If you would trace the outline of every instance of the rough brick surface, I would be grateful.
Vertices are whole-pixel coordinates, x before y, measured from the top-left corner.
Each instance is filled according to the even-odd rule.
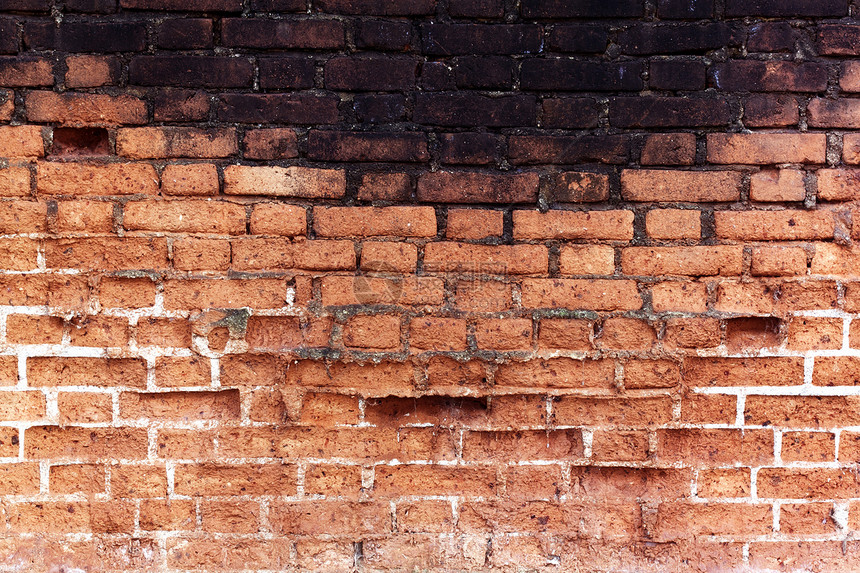
[[[860,24],[855,0],[191,0],[0,0],[0,495],[0,569],[36,571],[349,571],[506,572],[521,571],[860,571],[858,480],[860,381],[860,134]]]

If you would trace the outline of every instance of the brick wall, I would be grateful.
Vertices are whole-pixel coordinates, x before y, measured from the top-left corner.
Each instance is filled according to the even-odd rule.
[[[23,0],[0,0],[0,546],[1,571],[789,571],[860,571],[860,310],[860,134],[860,25],[858,0]]]

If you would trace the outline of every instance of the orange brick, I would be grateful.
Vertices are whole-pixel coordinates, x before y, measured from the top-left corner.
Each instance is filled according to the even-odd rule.
[[[173,260],[174,268],[181,270],[220,270],[225,271],[229,268],[231,259],[231,250],[229,241],[217,239],[183,238],[173,242]]]
[[[669,360],[660,359],[658,360],[631,360],[624,364],[624,388],[629,389],[652,388],[663,388],[676,386],[681,383],[680,365]]]
[[[472,209],[449,209],[447,215],[446,238],[451,239],[476,240],[501,236],[503,232],[503,212],[494,210]]]
[[[668,398],[659,397],[655,398],[584,398],[561,395],[553,405],[556,423],[566,425],[578,425],[616,427],[642,427],[666,424],[672,419],[672,401]]]
[[[806,254],[803,249],[794,247],[757,247],[752,250],[751,274],[755,276],[771,276],[802,275],[806,274]]]
[[[355,391],[369,397],[384,395],[399,395],[410,394],[415,382],[412,364],[387,361],[376,363],[350,363],[334,362],[328,364],[311,360],[288,363],[285,384],[307,389],[320,388],[336,388],[343,392]]]
[[[615,431],[611,432],[595,431],[592,438],[592,458],[596,461],[644,461],[648,455],[648,436],[646,432],[638,431]]]
[[[128,344],[129,336],[129,327],[128,320],[124,318],[116,318],[100,316],[95,316],[84,319],[71,321],[71,344],[75,346],[106,347],[124,347]]]
[[[64,322],[62,318],[49,316],[33,315],[8,315],[7,320],[7,342],[14,344],[59,344],[62,340]]]
[[[41,419],[46,415],[46,403],[44,394],[40,392],[16,391],[11,391],[2,393],[3,399],[3,403],[0,407],[0,420],[7,421],[29,421]]]
[[[148,112],[144,100],[128,95],[111,96],[99,94],[77,93],[57,93],[45,91],[32,91],[26,97],[27,120],[35,122],[49,122],[72,126],[86,126],[93,125],[106,126],[144,124],[147,120]]]
[[[751,490],[751,471],[747,468],[734,468],[730,469],[699,470],[697,484],[697,496],[701,498],[720,498],[749,497]]]
[[[424,264],[425,270],[431,272],[463,272],[479,274],[535,274],[546,273],[548,268],[548,251],[543,245],[502,245],[498,246],[469,244],[465,243],[436,242],[425,245]]]
[[[0,356],[0,386],[15,386],[18,382],[18,361],[17,356]]]
[[[839,426],[850,425],[857,407],[857,399],[853,396],[816,396],[812,397],[796,396],[747,396],[744,416],[746,425],[770,425],[781,427],[831,428]]]
[[[340,424],[357,424],[359,419],[359,403],[357,397],[336,394],[318,393],[306,393],[303,398],[299,420],[303,423],[315,425],[330,426]]]
[[[788,386],[803,384],[803,359],[793,357],[728,358],[710,358],[688,357],[684,363],[683,374],[685,382],[692,386],[746,386],[750,385],[773,386]]]
[[[125,163],[102,165],[94,165],[79,163],[63,163],[41,162],[37,166],[36,188],[38,192],[50,195],[68,195],[72,196],[83,195],[123,195],[142,194],[153,195],[158,193],[159,185],[158,175],[150,164]]]
[[[507,351],[532,349],[532,321],[528,319],[512,319],[495,319],[479,320],[475,326],[475,337],[479,349],[500,350]]]
[[[533,202],[537,197],[540,180],[536,172],[499,175],[471,172],[451,172],[439,171],[425,173],[419,177],[416,194],[419,201],[450,203],[501,203],[505,204],[529,202]]]
[[[66,57],[66,63],[67,69],[64,80],[65,86],[69,88],[96,87],[115,84],[120,77],[120,63],[117,57],[110,56],[79,55]]]
[[[117,155],[134,159],[187,157],[188,158],[224,158],[239,153],[235,129],[223,128],[202,129],[189,127],[142,127],[121,129],[117,130],[116,143]]]
[[[525,308],[557,308],[599,310],[636,310],[642,307],[642,301],[634,281],[623,280],[577,279],[524,279],[522,286],[522,303]]]
[[[344,170],[327,169],[293,166],[287,168],[271,166],[257,167],[232,165],[224,168],[224,193],[232,195],[268,195],[313,198],[339,198],[345,194],[346,181]]]
[[[174,499],[168,500],[157,500],[143,499],[140,504],[140,516],[139,521],[141,529],[146,530],[191,530],[196,529],[196,517],[195,502],[191,500]]]
[[[109,233],[113,231],[114,204],[108,202],[83,200],[85,201],[59,201],[57,208],[57,231],[64,232]]]
[[[818,191],[817,195],[819,199],[827,201],[851,201],[856,197],[856,193],[854,185],[860,172],[856,169],[821,169],[816,172],[818,180]]]
[[[0,197],[18,197],[30,195],[30,178],[31,180],[30,170],[26,167],[20,167],[11,166],[0,169]]]
[[[721,339],[720,324],[718,320],[710,318],[674,318],[666,321],[666,329],[663,339],[664,346],[668,348],[710,348],[720,345]]]
[[[203,530],[209,532],[226,532],[238,534],[244,533],[248,534],[257,533],[260,528],[260,510],[258,502],[238,501],[207,501],[200,504],[200,511]]]
[[[0,213],[0,231],[4,234],[35,233],[47,230],[47,204],[43,202],[29,201],[3,201]],[[27,174],[26,193],[29,193],[29,174]],[[0,179],[2,179],[3,170],[0,170]]]
[[[621,192],[624,199],[632,201],[655,202],[725,202],[739,200],[742,181],[742,173],[734,171],[686,171],[641,169],[643,170],[623,170],[621,176]]]
[[[754,201],[774,202],[804,201],[806,194],[803,171],[791,169],[768,169],[752,174],[750,182],[750,199]]]
[[[241,465],[221,464],[178,464],[175,469],[175,492],[181,495],[203,496],[220,495],[296,495],[296,466],[291,464],[254,464],[246,463]]]
[[[92,464],[67,464],[65,465],[51,465],[49,472],[49,491],[53,494],[72,494],[80,492],[89,494],[102,493],[106,490],[106,474],[104,466]]]
[[[559,266],[562,274],[571,275],[613,275],[615,271],[615,253],[613,247],[602,245],[564,245],[560,251]]]
[[[737,416],[737,400],[735,396],[712,394],[696,394],[690,393],[683,396],[681,402],[681,419],[683,423],[698,424],[733,424]]]
[[[189,200],[187,201],[135,201],[127,203],[124,208],[123,224],[125,229],[162,232],[227,234],[236,235],[245,233],[245,210],[243,206],[227,202],[206,200],[200,201]]]
[[[707,135],[707,158],[710,163],[725,164],[771,164],[794,163],[825,163],[826,138],[825,134],[801,133],[735,133],[731,134],[713,133]]]
[[[452,351],[466,350],[466,322],[460,319],[438,318],[424,317],[411,320],[409,326],[409,338],[410,346],[413,350]]]
[[[145,364],[142,359],[127,358],[43,357],[28,357],[27,362],[28,383],[33,386],[72,386],[87,385],[104,387],[117,386],[128,386],[143,387],[146,382]]]
[[[251,234],[260,235],[293,236],[306,234],[307,223],[306,211],[303,207],[276,203],[260,203],[255,205],[250,220],[250,228]]]
[[[156,361],[154,369],[156,385],[162,387],[210,386],[211,380],[211,364],[209,359],[196,356],[190,357],[159,357]]]
[[[318,207],[314,209],[314,227],[318,235],[324,237],[373,236],[417,237],[432,237],[436,235],[436,217],[433,207],[404,207]]]
[[[191,346],[191,327],[188,321],[178,318],[141,318],[138,322],[136,332],[136,341],[139,346],[161,346],[187,348]]]
[[[674,311],[702,313],[706,312],[708,300],[707,285],[701,282],[681,281],[655,283],[651,289],[653,309],[658,312]]]
[[[156,288],[154,282],[147,278],[137,278],[129,279],[117,277],[103,277],[100,282],[99,289],[99,298],[103,307],[110,308],[122,308],[126,307],[137,308],[148,307],[154,305]]]
[[[358,315],[350,318],[343,330],[343,341],[345,346],[371,350],[392,350],[399,349],[401,345],[400,338],[401,338],[400,329],[401,320],[399,316],[381,315]]]
[[[593,333],[593,324],[587,320],[577,319],[565,319],[541,318],[538,336],[538,348],[560,348],[572,350],[588,350],[592,349],[591,337]]]
[[[800,461],[819,462],[826,462],[835,461],[835,435],[828,432],[785,432],[782,436],[782,458],[784,462]]]
[[[324,347],[328,345],[332,329],[332,320],[327,317],[319,318],[311,317],[303,324],[295,317],[273,317],[255,316],[248,319],[245,338],[251,348],[265,350],[281,352],[287,350],[306,347]]]
[[[516,466],[508,467],[505,473],[506,483],[506,497],[512,500],[521,501],[544,500],[555,500],[565,490],[560,467],[555,465],[547,466]]]
[[[123,459],[144,459],[147,454],[147,434],[144,428],[84,428],[49,426],[35,426],[27,429],[24,444],[26,457],[32,459],[49,459],[53,460],[66,459],[105,460],[114,458],[117,452],[123,452]]]
[[[315,464],[308,467],[305,472],[305,493],[311,495],[323,495],[329,497],[336,497],[357,500],[362,489],[361,468],[354,466],[348,466],[325,464]]]
[[[219,191],[218,173],[215,165],[207,164],[192,164],[190,165],[166,165],[162,173],[161,180],[161,191],[166,195],[216,195]]]
[[[767,535],[771,533],[773,525],[772,506],[768,504],[730,503],[717,503],[695,504],[687,502],[665,502],[658,506],[654,537],[658,540],[674,540],[695,536],[716,535],[736,537]]]
[[[757,485],[759,497],[766,498],[811,499],[828,499],[852,496],[851,492],[860,486],[860,476],[855,472],[847,468],[761,468],[758,473]]]
[[[134,464],[136,465],[123,465],[111,465],[111,491],[112,497],[121,498],[162,498],[167,496],[167,487],[168,487],[166,470],[164,466]]]
[[[743,263],[743,248],[739,246],[691,246],[687,247],[630,247],[622,249],[621,261],[623,272],[627,275],[669,276],[673,275],[690,276],[699,276],[718,275],[729,276],[741,274]]]
[[[89,290],[86,277],[64,275],[44,274],[39,275],[29,274],[27,275],[10,275],[0,276],[0,301],[7,305],[24,305],[28,306],[47,305],[77,312],[84,312],[89,296]]]
[[[142,418],[185,421],[194,420],[233,420],[239,418],[239,390],[224,390],[222,391],[180,391],[148,393],[123,392],[119,397],[120,414],[123,418],[136,419]]]
[[[13,239],[0,239],[0,258],[5,262],[4,269],[9,270],[18,270],[22,271],[35,270],[38,264],[38,241],[24,238],[17,238]]]
[[[816,357],[813,373],[813,384],[821,386],[857,386],[860,382],[860,359],[853,357]],[[839,320],[840,331],[841,333],[841,320]],[[841,334],[839,340],[841,344]]]
[[[842,319],[836,319],[805,317],[793,317],[789,323],[786,335],[787,341],[787,348],[794,350],[827,349],[838,349],[842,347],[842,334],[843,328]]]
[[[164,285],[165,308],[172,309],[240,308],[245,307],[262,309],[269,308],[279,308],[284,306],[286,297],[286,285],[284,279],[262,279],[224,280],[220,279],[180,280],[167,280]]]
[[[270,522],[274,531],[282,534],[319,535],[353,535],[384,534],[391,531],[391,518],[388,504],[373,502],[360,503],[343,501],[300,501],[298,502],[275,502],[271,507]]]
[[[26,58],[16,58],[11,60],[0,74],[0,85],[7,87],[52,86],[54,82],[51,61],[45,58],[33,57]]]
[[[822,211],[782,210],[784,211],[719,211],[715,213],[716,231],[718,237],[736,240],[796,240],[833,238],[836,223],[832,212]]]
[[[248,238],[232,241],[232,267],[238,270],[270,270],[277,268],[322,270],[355,269],[356,259],[354,247],[352,241],[335,240],[291,241],[287,239]]]
[[[575,459],[583,456],[583,444],[580,430],[568,430],[549,431],[537,430],[502,431],[467,431],[463,437],[463,458],[470,461],[537,460]]]
[[[45,151],[42,129],[40,126],[32,125],[21,125],[19,126],[0,126],[0,149],[3,157],[14,158],[29,158],[44,157]]]
[[[773,464],[774,454],[774,438],[772,430],[698,429],[657,429],[657,446],[656,459],[663,463],[676,463],[681,462],[692,467],[728,464],[757,465]]]
[[[454,522],[450,501],[423,500],[419,501],[398,503],[396,512],[399,530],[410,533],[422,532],[449,533],[453,531]]]
[[[60,392],[57,399],[60,416],[60,424],[69,425],[87,423],[104,423],[113,421],[112,402],[111,394],[86,392]]]
[[[537,211],[515,210],[513,214],[513,230],[514,238],[519,240],[540,239],[601,239],[627,241],[633,239],[633,212],[624,210],[590,211],[586,212],[553,210],[543,213]]]
[[[697,210],[675,209],[657,209],[646,212],[646,231],[649,236],[656,239],[701,239],[701,213]]]
[[[363,242],[361,256],[361,268],[368,271],[409,273],[414,272],[417,264],[418,251],[416,246],[408,243],[390,242]]]
[[[577,360],[569,358],[554,358],[545,360],[540,359],[523,362],[510,362],[500,365],[495,374],[496,386],[535,389],[554,388],[601,388],[608,389],[614,387],[615,366],[613,360]]]
[[[837,525],[833,518],[833,503],[805,503],[803,504],[781,504],[780,509],[780,532],[784,534],[815,535],[824,535],[836,533]]]
[[[653,328],[646,322],[638,319],[617,317],[608,319],[602,324],[602,329],[595,334],[595,343],[598,348],[632,350],[644,350],[650,348],[656,341],[656,334]]]
[[[454,302],[458,309],[471,312],[497,312],[509,309],[512,305],[512,284],[501,281],[479,278],[475,280],[463,280],[457,281]]]
[[[377,466],[374,484],[374,496],[381,498],[421,495],[456,495],[465,497],[494,495],[498,485],[495,471],[483,468],[470,468],[430,465],[417,465],[406,464],[395,466]]]
[[[719,311],[749,314],[769,314],[773,313],[776,301],[777,290],[774,285],[763,283],[742,283],[725,281],[718,285],[716,302],[714,308]]]

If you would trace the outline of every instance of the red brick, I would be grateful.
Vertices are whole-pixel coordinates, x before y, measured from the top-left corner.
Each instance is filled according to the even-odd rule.
[[[424,532],[449,533],[453,531],[453,516],[450,502],[444,501],[426,500],[428,501],[405,502],[397,505],[397,514],[398,529],[409,533]]]
[[[806,196],[803,171],[791,169],[766,169],[751,175],[750,184],[750,199],[754,201],[772,202],[803,201]]]
[[[580,430],[557,430],[548,432],[543,430],[522,430],[518,431],[468,431],[463,434],[463,459],[469,461],[493,462],[510,461],[574,459],[583,457],[583,444]]]
[[[683,372],[685,382],[692,386],[744,386],[753,385],[772,386],[799,385],[803,383],[803,360],[798,358],[765,357],[761,358],[706,358],[690,357],[685,361]]]
[[[30,194],[30,170],[26,167],[9,166],[0,170],[0,196],[7,197],[26,196]]]
[[[112,232],[114,227],[113,222],[114,204],[107,202],[82,200],[84,201],[64,201],[58,202],[57,211],[57,230],[61,232],[74,232],[107,233]]]
[[[146,123],[148,114],[144,100],[128,95],[113,96],[98,94],[72,93],[58,93],[43,91],[33,91],[26,96],[27,120],[34,122],[45,122],[58,123],[68,126],[111,126],[127,124],[132,125]]]
[[[51,465],[49,472],[49,489],[52,494],[69,494],[81,492],[89,494],[105,492],[106,482],[106,474],[104,466],[93,464],[66,464],[64,465]]]
[[[745,421],[746,425],[772,425],[778,427],[830,428],[850,424],[857,406],[857,399],[853,396],[747,396],[746,400]]]
[[[536,390],[574,388],[598,388],[609,389],[614,388],[615,367],[613,360],[579,360],[568,358],[554,358],[545,360],[540,359],[523,362],[510,362],[500,365],[495,374],[496,387],[507,387]]]
[[[250,130],[246,132],[243,140],[245,149],[244,156],[250,159],[261,159],[265,160],[290,158],[298,156],[296,133],[293,129],[274,128],[272,129],[260,129]]]
[[[697,424],[733,424],[737,416],[737,400],[735,396],[714,394],[694,394],[690,393],[683,396],[681,402],[681,419],[684,423]]]
[[[563,245],[559,259],[559,269],[562,274],[569,275],[613,275],[615,271],[615,252],[612,247],[603,245]]]
[[[294,236],[306,234],[307,224],[306,210],[300,206],[288,205],[276,203],[260,203],[255,205],[250,218],[250,234],[259,235]]]
[[[262,278],[238,280],[207,279],[191,280],[171,279],[164,283],[164,306],[169,309],[244,308],[281,308],[286,302],[286,285],[282,279],[268,279]]]
[[[310,198],[339,198],[345,194],[346,184],[344,170],[323,169],[293,166],[287,168],[272,166],[256,167],[232,165],[224,168],[224,193],[230,195],[265,195]]]
[[[140,504],[140,515],[139,522],[142,530],[167,530],[171,531],[180,530],[191,530],[196,528],[196,515],[195,502],[191,500],[174,499],[170,500],[157,500],[143,499]]]
[[[544,213],[533,211],[517,210],[513,212],[514,238],[519,240],[530,239],[590,239],[629,240],[633,238],[633,211],[619,210],[582,212],[566,211],[551,211]]]
[[[789,323],[786,334],[787,342],[787,348],[794,350],[833,349],[838,349],[842,347],[843,329],[842,319],[835,319],[804,317],[794,317]]]
[[[326,464],[316,464],[307,468],[305,472],[305,493],[311,495],[321,495],[332,497],[344,498],[357,501],[362,488],[361,468],[354,466],[346,466]]]
[[[144,194],[153,195],[158,192],[158,177],[153,167],[147,164],[124,164],[94,165],[74,163],[58,163],[40,162],[37,167],[36,187],[38,192],[50,195],[121,195]]]
[[[308,360],[288,364],[285,384],[305,388],[336,388],[343,392],[353,389],[367,396],[380,395],[399,395],[410,394],[414,383],[414,373],[411,364],[394,362],[366,363],[368,364],[338,362],[329,364]]]
[[[218,172],[215,166],[210,164],[192,164],[190,165],[166,165],[162,173],[161,180],[161,191],[166,195],[216,195],[219,190]]]
[[[758,165],[792,163],[825,163],[826,136],[822,134],[774,133],[747,133],[743,134],[709,134],[707,138],[708,162],[719,164],[754,164]]]
[[[26,271],[36,269],[38,264],[38,241],[25,238],[17,238],[15,239],[0,239],[0,258],[5,261],[5,268],[9,270]]]
[[[695,504],[687,502],[665,502],[658,506],[654,535],[655,539],[665,541],[695,536],[718,535],[739,538],[771,534],[773,525],[772,506],[768,504],[707,503],[703,504]]]
[[[486,279],[482,278],[471,280],[458,280],[454,300],[457,309],[473,312],[498,312],[510,309],[512,305],[512,285],[506,282]]]
[[[343,329],[343,342],[345,346],[371,350],[395,350],[401,347],[401,320],[399,316],[377,315],[363,315],[351,317]]]
[[[478,321],[475,326],[475,336],[478,348],[482,349],[510,351],[515,350],[529,350],[532,346],[532,321],[528,319],[488,319]]]
[[[51,86],[54,82],[52,67],[51,63],[48,59],[28,57],[21,58],[17,57],[2,57],[0,61],[0,85],[7,87]]]
[[[503,211],[475,209],[449,209],[447,216],[446,238],[451,239],[477,240],[501,236],[503,232]]]
[[[60,344],[62,340],[64,322],[62,318],[51,316],[14,314],[7,317],[6,325],[7,333],[7,341],[11,344]]]
[[[46,265],[50,268],[60,268],[129,270],[134,269],[165,269],[169,266],[166,240],[162,238],[142,238],[124,237],[120,238],[106,237],[107,238],[63,239],[47,241],[44,246]]]
[[[108,460],[115,457],[117,452],[122,452],[123,459],[144,459],[147,454],[147,435],[145,429],[131,428],[84,428],[49,426],[35,426],[26,430],[24,448],[26,458],[57,460],[61,459]]]
[[[833,237],[835,228],[833,212],[822,211],[782,210],[784,211],[719,211],[715,213],[716,231],[718,237],[736,240],[786,240],[827,239]]]
[[[45,153],[42,130],[41,126],[29,125],[22,125],[20,126],[0,126],[0,149],[3,157],[14,158],[28,158],[43,157]]]
[[[78,55],[66,57],[67,70],[64,77],[64,83],[67,88],[97,87],[116,84],[120,76],[121,64],[118,58],[111,56]]]
[[[160,387],[166,387],[209,386],[211,382],[211,365],[210,360],[202,357],[194,356],[190,357],[159,357],[156,361],[154,368],[155,384]]]
[[[634,281],[623,280],[577,279],[536,279],[523,279],[522,290],[522,305],[527,308],[558,308],[600,310],[636,310],[642,307],[642,301]]]
[[[385,534],[391,531],[391,520],[388,504],[373,502],[360,503],[340,501],[301,501],[299,502],[276,502],[271,505],[270,523],[276,532],[286,534],[319,535],[352,535]]]
[[[614,427],[640,427],[666,424],[672,419],[672,401],[668,398],[584,398],[568,396],[561,396],[553,403],[553,413],[556,423],[562,425],[588,425]]]
[[[757,485],[759,497],[766,498],[817,499],[829,499],[843,497],[850,497],[860,484],[860,478],[855,470],[848,468],[805,468],[801,469],[781,468],[762,468],[758,473]]]
[[[367,304],[430,305],[441,305],[444,294],[442,280],[434,277],[408,277],[393,279],[356,276],[327,276],[322,281],[321,286],[322,302],[323,306]]]
[[[70,323],[70,341],[73,346],[108,347],[124,347],[128,344],[129,336],[129,324],[126,318],[117,318],[102,316],[92,316],[82,319],[73,319]]]
[[[681,463],[691,467],[730,464],[755,465],[765,465],[773,463],[774,455],[774,439],[773,432],[769,430],[697,429],[658,429],[656,459],[663,463]]]
[[[714,308],[719,311],[749,314],[769,314],[774,312],[777,293],[774,285],[754,282],[750,283],[725,282],[719,283],[716,303]]]
[[[50,274],[38,275],[8,275],[0,277],[0,301],[7,305],[24,305],[28,306],[47,305],[82,313],[89,299],[89,288],[85,277],[64,275],[54,275]]]
[[[221,201],[135,201],[127,203],[124,208],[123,224],[126,229],[161,232],[228,234],[236,235],[245,233],[245,210],[243,206]]]
[[[465,497],[484,496],[494,496],[500,487],[496,480],[496,473],[493,469],[456,467],[420,464],[420,465],[377,466],[375,474],[374,487],[374,495],[378,498],[424,495],[456,495]]]
[[[654,388],[664,388],[679,385],[681,381],[680,364],[664,359],[656,360],[631,360],[624,364],[624,388],[629,389]]]
[[[588,321],[580,319],[565,319],[541,318],[538,337],[538,344],[540,348],[560,348],[572,350],[589,350],[593,347],[590,338],[593,333],[593,325]]]
[[[123,386],[143,387],[146,383],[146,374],[145,365],[142,359],[126,358],[98,358],[28,357],[27,362],[28,383],[33,386],[76,386],[85,385],[102,387]]]
[[[417,264],[418,251],[416,246],[408,243],[390,242],[363,242],[361,256],[361,269],[368,271],[409,273],[414,272]]]
[[[601,328],[595,335],[594,340],[597,348],[620,350],[646,350],[656,343],[656,334],[652,326],[645,321],[633,318],[615,317],[608,319],[602,323]]]
[[[749,469],[741,468],[734,468],[730,469],[702,470],[698,471],[697,489],[697,496],[701,498],[744,497],[749,497],[751,490],[751,477]]]
[[[704,276],[713,275],[732,276],[741,274],[743,265],[743,247],[723,246],[691,246],[689,247],[630,247],[622,249],[621,258],[623,273],[629,275],[670,276],[674,275],[685,276]]]
[[[466,349],[466,322],[459,319],[437,318],[426,317],[413,319],[409,325],[409,333],[410,347],[414,350],[457,351]]]
[[[135,159],[187,157],[192,158],[221,158],[236,155],[238,151],[236,134],[234,130],[225,128],[205,129],[181,127],[144,127],[119,129],[116,138],[117,155]]]
[[[784,432],[782,438],[782,458],[784,462],[800,461],[819,462],[828,462],[835,461],[835,435],[827,432]]]
[[[181,270],[227,270],[230,265],[230,244],[227,240],[212,239],[184,238],[174,241],[173,249],[174,268]]]
[[[621,192],[624,199],[632,201],[653,202],[727,202],[739,200],[742,178],[741,173],[733,171],[694,171],[644,170],[623,170],[621,176]]]
[[[127,419],[143,419],[188,421],[197,420],[234,420],[239,418],[239,392],[236,390],[182,392],[177,391],[154,393],[142,393],[124,392],[119,396],[120,415]]]
[[[548,272],[548,253],[546,247],[538,245],[512,245],[496,246],[446,242],[436,242],[425,245],[424,262],[424,270],[431,272],[463,272],[479,274],[539,274]]]
[[[298,348],[315,347],[327,347],[332,328],[331,318],[310,318],[303,326],[297,317],[276,317],[254,316],[248,319],[245,337],[250,347],[257,350],[264,350],[280,352]]]
[[[806,271],[806,254],[803,249],[792,247],[760,247],[752,249],[751,274],[755,276],[771,276],[804,275]]]
[[[3,207],[0,211],[0,232],[8,234],[39,233],[47,230],[47,204],[43,202],[13,200],[0,203]]]
[[[592,459],[596,461],[608,461],[612,462],[623,461],[644,461],[648,455],[648,436],[646,432],[636,431],[618,431],[610,432],[596,431],[592,437]]]
[[[102,306],[108,308],[139,308],[152,306],[155,301],[156,285],[150,278],[133,278],[129,279],[117,277],[103,277],[100,282],[99,293],[99,300]]]
[[[456,172],[440,172],[422,174],[418,181],[417,196],[420,201],[447,203],[531,203],[537,198],[540,177],[535,173],[524,173],[509,175],[491,175],[480,173]]]
[[[11,391],[2,393],[4,399],[3,403],[0,407],[0,420],[13,422],[38,420],[46,416],[46,401],[45,396],[42,392],[32,391]]]
[[[202,496],[223,495],[296,495],[296,466],[291,464],[253,464],[247,463],[239,465],[207,463],[209,464],[177,464],[175,471],[175,493],[182,495]]]
[[[434,208],[430,207],[319,207],[314,210],[314,228],[320,237],[366,236],[429,237],[436,236],[436,220]]]
[[[646,231],[649,237],[657,239],[701,239],[701,213],[697,210],[667,209],[658,209],[646,212]]]
[[[855,117],[859,108],[854,100],[846,98],[838,99],[815,98],[810,101],[807,107],[807,114],[809,125],[813,127],[829,127],[856,128],[859,124]]]
[[[338,240],[291,241],[287,239],[274,239],[250,238],[232,242],[232,267],[237,270],[305,269],[318,270],[346,270],[355,269],[356,257],[353,242]]]
[[[711,348],[719,345],[721,340],[720,325],[719,321],[711,318],[674,318],[667,321],[663,342],[664,346],[668,348]]]

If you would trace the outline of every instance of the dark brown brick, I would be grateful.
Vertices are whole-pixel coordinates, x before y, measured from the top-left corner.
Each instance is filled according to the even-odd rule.
[[[764,22],[753,26],[750,30],[747,45],[747,50],[755,52],[788,52],[793,50],[796,37],[794,30],[788,22]]]
[[[598,126],[599,111],[596,100],[590,98],[549,98],[543,100],[542,105],[543,117],[541,126],[549,128],[590,128]]]
[[[242,0],[120,0],[120,6],[127,9],[156,10],[191,12],[242,12]]]
[[[426,24],[421,27],[422,45],[424,54],[436,56],[446,56],[460,54],[516,54],[535,53],[540,49],[541,39],[541,27],[536,25],[511,25],[495,24],[491,25],[469,24]]]
[[[714,7],[714,0],[658,0],[657,5],[657,13],[660,18],[673,19],[691,19],[708,18],[713,15]]]
[[[664,90],[700,90],[705,88],[706,78],[705,65],[699,61],[677,60],[657,60],[650,63],[649,72],[649,84],[652,88]]]
[[[221,39],[224,45],[230,47],[237,47],[267,49],[336,49],[345,46],[345,35],[343,23],[335,20],[283,20],[244,18],[227,18],[222,21]]]
[[[426,136],[422,133],[409,132],[405,133],[354,132],[313,130],[309,132],[307,153],[309,158],[327,161],[374,161],[397,162],[421,162],[429,160],[429,154],[427,150]]]
[[[515,175],[492,175],[480,173],[458,172],[440,172],[422,174],[418,182],[417,194],[419,201],[462,203],[526,203],[535,201],[537,198],[539,179],[536,173],[527,173]]]
[[[744,103],[744,123],[751,127],[781,127],[795,125],[799,122],[799,112],[797,102],[794,96],[788,95],[755,95],[749,97]]]
[[[617,0],[610,2],[603,2],[599,0],[523,0],[521,7],[522,15],[527,18],[598,18],[605,17],[609,18],[632,17],[644,15],[644,3],[640,0]]]
[[[617,135],[602,136],[510,136],[508,155],[511,162],[515,164],[570,164],[592,162],[599,162],[613,164],[622,164],[627,162],[629,154],[629,141],[625,136]]]
[[[521,67],[521,85],[522,89],[537,90],[602,91],[637,91],[643,88],[642,78],[643,66],[641,62],[606,63],[581,61],[562,59],[525,59]]]
[[[280,94],[259,95],[255,94],[227,94],[222,96],[217,106],[217,117],[223,121],[245,123],[276,123],[319,124],[336,123],[338,116],[337,106],[338,98],[331,96]]]
[[[39,22],[27,22],[24,29],[24,42],[28,48],[36,50],[51,50],[55,49],[70,52],[123,52],[144,50],[146,46],[146,27],[143,23],[123,22],[72,22],[64,21],[58,26],[53,22]]]
[[[436,5],[436,0],[399,0],[395,3],[388,0],[318,0],[315,4],[315,8],[327,13],[344,14],[371,15],[406,16],[428,15],[434,13]]]
[[[281,88],[298,89],[312,88],[314,84],[315,64],[313,60],[307,57],[297,56],[274,57],[258,58],[260,88],[265,89]]]
[[[727,0],[725,8],[726,16],[732,17],[743,16],[784,17],[840,17],[848,14],[848,0],[818,0],[814,1],[804,0]]]
[[[722,98],[650,97],[641,96],[614,98],[610,99],[609,116],[610,124],[616,127],[686,127],[727,125],[731,119],[731,111],[727,100]]]
[[[405,51],[410,47],[412,39],[412,28],[409,23],[374,20],[361,20],[356,22],[354,34],[356,46],[360,48],[376,50]]]
[[[151,86],[200,87],[250,87],[253,79],[253,66],[247,58],[220,57],[214,56],[137,56],[129,63],[129,80],[131,84]]]
[[[498,97],[490,97],[469,93],[449,93],[427,94],[418,93],[416,97],[416,101],[413,119],[418,123],[447,126],[484,126],[489,127],[528,126],[536,124],[536,101],[533,95],[514,95]]]
[[[387,123],[400,121],[404,118],[406,111],[406,98],[400,94],[360,94],[355,96],[353,103],[353,108],[355,112],[357,120],[363,123]]]
[[[468,89],[486,89],[509,90],[512,86],[515,73],[515,63],[513,59],[502,56],[465,56],[454,59],[453,67],[456,87]]]
[[[325,83],[327,88],[337,90],[368,91],[386,91],[407,90],[414,86],[418,62],[413,59],[368,57],[344,57],[331,58],[325,65]]]
[[[496,137],[490,134],[474,133],[455,133],[451,134],[442,134],[438,136],[440,147],[440,159],[441,163],[454,164],[482,165],[491,163],[495,160],[498,141]]]
[[[207,49],[213,47],[213,31],[212,20],[203,18],[178,18],[164,21],[157,27],[158,47],[168,49],[188,50],[195,49]]]
[[[654,54],[698,53],[730,46],[739,45],[742,36],[738,33],[734,33],[731,27],[724,23],[707,23],[705,24],[686,24],[660,25],[642,24],[631,27],[621,32],[618,37],[618,41],[624,53],[637,55]]]
[[[730,91],[740,91],[763,92],[769,91],[782,92],[792,91],[803,92],[818,92],[827,88],[827,66],[821,63],[799,63],[779,61],[733,60],[713,66],[711,73],[713,85],[719,89]]]
[[[608,40],[608,34],[605,27],[593,25],[571,24],[560,24],[553,27],[549,37],[549,45],[552,50],[563,52],[578,53],[601,53],[605,51]]]

